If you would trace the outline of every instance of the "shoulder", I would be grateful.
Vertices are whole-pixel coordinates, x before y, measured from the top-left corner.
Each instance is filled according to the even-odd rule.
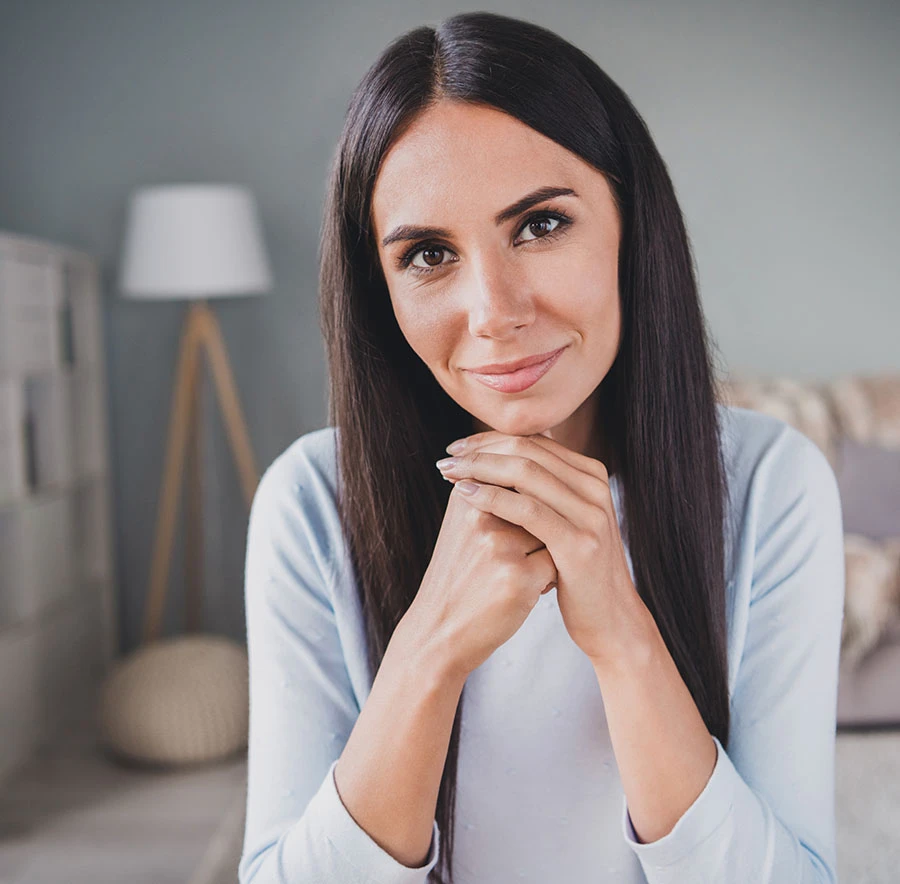
[[[770,492],[776,492],[780,489],[797,490],[804,486],[823,493],[837,494],[837,478],[824,452],[812,439],[780,418],[741,407],[719,404],[722,438],[728,474],[739,485],[751,486],[759,493],[763,488]]]
[[[842,575],[843,535],[841,503],[837,478],[825,454],[813,440],[780,418],[728,405],[724,412],[723,438],[729,474],[733,525],[736,542],[740,547],[738,567],[753,584],[746,602],[754,601],[799,568],[818,560]],[[809,591],[815,594],[817,588],[810,584]]]
[[[304,504],[308,506],[326,499],[334,499],[337,469],[336,456],[336,429],[330,426],[308,432],[295,440],[275,458],[263,473],[255,493],[252,510],[265,511]]]
[[[738,406],[719,404],[723,450],[733,507],[740,511],[753,502],[759,514],[777,511],[800,493],[832,504],[839,499],[837,478],[824,452],[812,439],[780,418]]]
[[[267,548],[285,555],[301,555],[315,559],[324,575],[333,562],[336,536],[340,531],[336,507],[336,430],[330,426],[306,433],[295,440],[272,461],[261,477],[254,495],[250,512],[248,545]]]
[[[730,495],[727,527],[729,686],[734,692],[740,668],[747,668],[748,655],[771,652],[765,648],[783,648],[786,640],[795,649],[840,627],[844,596],[844,564],[842,515],[837,480],[825,453],[806,435],[779,418],[736,406],[722,406],[722,439],[727,467]]]
[[[735,610],[750,604],[804,560],[820,555],[820,547],[828,546],[829,566],[842,571],[843,535],[841,504],[837,478],[825,454],[813,440],[780,418],[737,406],[720,405],[722,438],[728,482],[728,566],[733,586]]]
[[[258,493],[270,495],[304,479],[316,478],[334,487],[336,471],[336,431],[334,427],[329,426],[305,433],[288,445],[271,463],[265,471],[260,481]]]

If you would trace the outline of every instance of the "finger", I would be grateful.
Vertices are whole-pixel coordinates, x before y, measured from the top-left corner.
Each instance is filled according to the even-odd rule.
[[[537,434],[524,437],[537,446],[552,453],[575,469],[599,479],[608,485],[609,481],[609,475],[607,465],[599,460],[572,450],[555,440],[542,434]]]
[[[466,502],[482,511],[491,513],[509,522],[520,526],[544,543],[549,555],[553,556],[554,549],[561,551],[566,539],[572,537],[572,525],[559,513],[539,499],[526,494],[489,484],[476,483],[476,492],[470,495],[463,494],[454,487],[453,492],[458,493]],[[542,551],[538,551],[534,555],[542,555]]]
[[[540,594],[544,594],[557,585],[558,579],[558,573],[556,565],[549,551],[544,546],[527,554],[535,557],[531,560],[538,563],[536,584],[544,586]]]
[[[447,477],[452,476],[458,479],[471,479],[505,489],[512,489],[539,499],[574,525],[582,527],[589,525],[596,507],[569,484],[535,460],[513,454],[497,453],[483,449],[459,459],[458,464],[446,471]]]
[[[598,525],[598,511],[602,511],[610,522],[617,523],[617,516],[605,467],[601,462],[585,458],[544,436],[515,436],[492,431],[479,435],[483,441],[471,452],[457,455],[457,468],[445,472],[445,478],[452,482],[467,476],[509,488],[520,486],[522,491],[539,496],[581,530],[594,531]],[[532,486],[528,487],[514,479],[490,477],[466,466],[467,462],[477,462],[478,456],[484,453],[499,453],[531,459],[568,485],[575,497],[587,502],[588,506],[568,505],[558,496],[547,496]],[[586,473],[570,463],[580,457],[579,463],[586,461],[597,465],[593,473]]]
[[[542,433],[525,436],[516,436],[493,431],[488,431],[465,438],[466,448],[459,456],[464,456],[476,450],[490,448],[490,450],[506,450],[510,440],[528,440],[533,446],[551,454],[574,469],[597,478],[608,484],[609,478],[607,467],[603,462],[574,451]]]

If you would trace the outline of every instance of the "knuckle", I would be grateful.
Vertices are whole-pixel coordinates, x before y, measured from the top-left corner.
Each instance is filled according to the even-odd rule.
[[[515,436],[510,442],[510,447],[512,454],[520,456],[524,456],[531,444],[527,438],[523,436]]]
[[[543,470],[540,464],[530,458],[523,458],[523,462],[521,465],[522,472],[528,477],[537,478]]]
[[[495,564],[495,578],[505,594],[516,593],[518,569],[510,560],[501,560]]]
[[[597,539],[605,530],[605,521],[602,516],[595,516],[590,521],[588,528],[579,537],[579,548],[590,550],[595,548]]]
[[[542,511],[542,506],[533,498],[529,496],[524,496],[521,505],[525,515],[530,520],[536,520],[540,515]]]
[[[479,492],[479,496],[482,504],[488,507],[492,506],[496,500],[498,491],[497,487],[489,484],[482,484]]]
[[[504,541],[497,531],[486,530],[483,534],[483,540],[482,545],[484,549],[494,557],[499,557],[504,550]]]
[[[608,510],[603,507],[598,507],[592,519],[593,532],[596,534],[602,531],[606,531],[610,524],[610,518]]]
[[[608,478],[597,482],[598,487],[597,489],[599,497],[607,503],[611,508],[612,504],[612,493]]]
[[[464,509],[463,516],[467,524],[476,527],[485,521],[486,514],[472,504],[466,496],[454,488],[454,492],[461,504],[465,503],[466,505]]]
[[[577,545],[582,554],[589,557],[598,552],[601,545],[599,538],[595,533],[582,531],[579,535]]]

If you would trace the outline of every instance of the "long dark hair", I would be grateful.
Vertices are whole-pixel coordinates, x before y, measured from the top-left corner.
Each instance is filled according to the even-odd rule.
[[[371,230],[371,195],[382,158],[417,115],[439,100],[473,102],[499,109],[547,136],[609,176],[622,226],[619,262],[622,336],[618,355],[599,388],[600,418],[624,491],[623,535],[631,554],[637,590],[648,607],[709,731],[727,748],[729,728],[726,641],[724,521],[727,495],[711,345],[699,301],[689,239],[668,171],[644,123],[626,95],[591,58],[553,32],[534,24],[485,11],[451,16],[436,27],[419,26],[394,40],[366,73],[352,96],[330,173],[320,247],[320,317],[329,363],[329,422],[336,428],[339,475],[338,507],[354,567],[366,625],[369,663],[373,680],[394,629],[414,599],[432,555],[451,489],[432,466],[450,440],[473,433],[472,417],[449,397],[406,341],[395,319]],[[463,691],[454,721],[437,803],[441,858],[431,875],[442,884],[451,881],[455,788]]]

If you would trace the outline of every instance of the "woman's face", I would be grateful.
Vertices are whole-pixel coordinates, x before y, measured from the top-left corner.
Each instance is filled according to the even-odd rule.
[[[611,190],[603,174],[555,142],[498,109],[445,100],[423,112],[388,151],[377,176],[373,192],[372,221],[381,264],[398,324],[409,344],[448,395],[473,416],[474,431],[493,429],[512,435],[544,433],[585,454],[597,456],[601,445],[594,430],[595,391],[617,356],[621,329],[618,284],[619,220]],[[472,370],[490,363],[508,363],[562,349],[540,379],[523,389],[533,375],[481,377]],[[547,187],[567,192],[532,200],[529,195]],[[411,228],[441,228],[431,232]]]

